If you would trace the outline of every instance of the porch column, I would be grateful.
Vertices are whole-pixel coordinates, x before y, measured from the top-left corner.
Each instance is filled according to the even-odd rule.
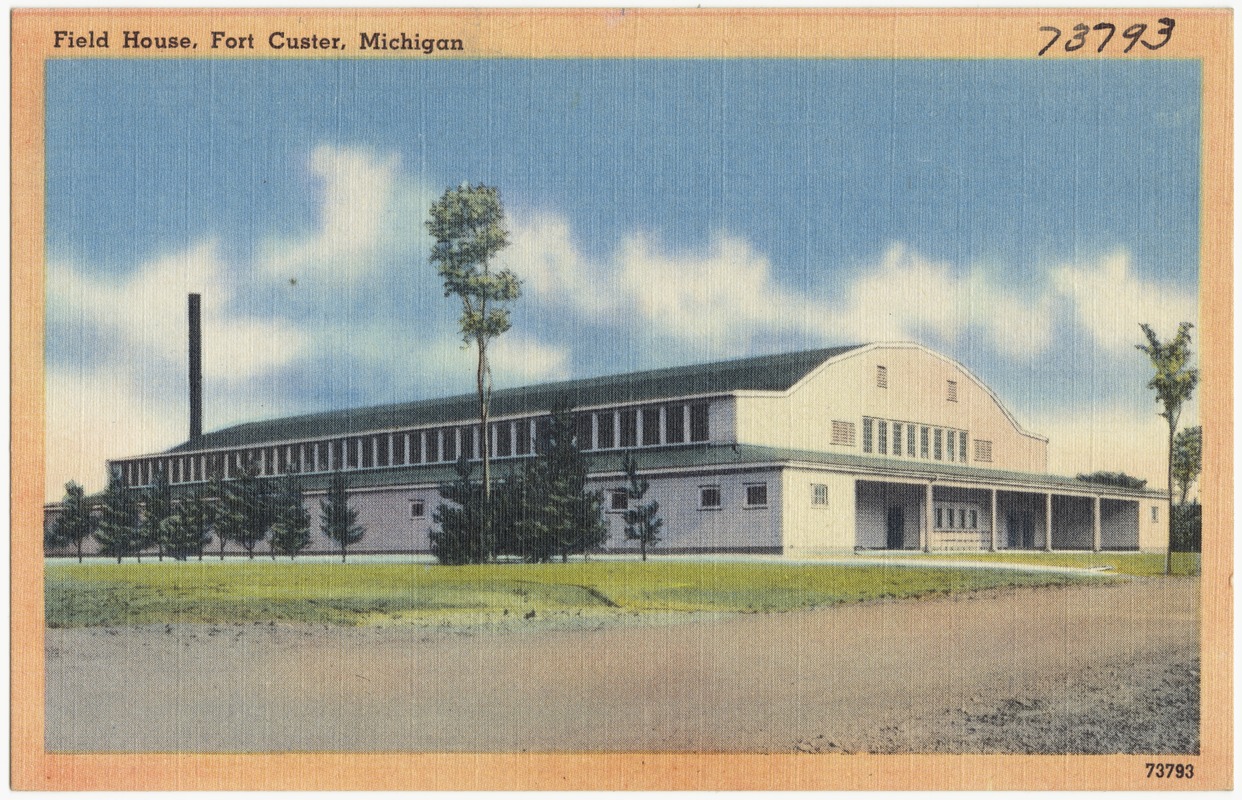
[[[925,494],[924,524],[920,528],[920,549],[925,552],[930,552],[930,537],[933,515],[933,483],[928,483],[926,487]]]
[[[990,548],[994,553],[998,548],[998,536],[997,523],[998,519],[997,508],[997,491],[994,487],[991,491],[991,521]]]
[[[1102,533],[1101,510],[1101,499],[1098,495],[1093,498],[1093,551],[1098,552],[1102,551]]]
[[[1049,491],[1046,495],[1045,522],[1045,551],[1052,551],[1052,495]]]

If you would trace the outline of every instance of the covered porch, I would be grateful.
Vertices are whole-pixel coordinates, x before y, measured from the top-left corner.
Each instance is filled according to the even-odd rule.
[[[855,548],[859,550],[984,551],[1019,550],[1066,551],[1139,550],[1139,501],[1105,497],[1099,494],[1005,489],[930,481],[858,480],[855,486]]]

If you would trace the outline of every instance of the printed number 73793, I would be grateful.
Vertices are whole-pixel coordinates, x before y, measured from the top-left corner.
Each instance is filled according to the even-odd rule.
[[[1121,34],[1122,38],[1129,40],[1129,44],[1124,48],[1123,53],[1128,53],[1136,44],[1140,43],[1149,50],[1156,50],[1168,43],[1176,23],[1174,19],[1166,17],[1157,20],[1162,26],[1154,32],[1163,38],[1154,44],[1142,39],[1149,26],[1145,23],[1136,23],[1126,28]],[[1066,38],[1064,48],[1066,52],[1074,52],[1084,47],[1087,43],[1087,35],[1093,31],[1106,31],[1097,48],[1097,53],[1102,53],[1113,37],[1117,29],[1115,23],[1101,22],[1092,27],[1081,22],[1072,29],[1073,35]],[[1052,37],[1044,47],[1037,54],[1042,57],[1062,36],[1061,29],[1051,26],[1041,26],[1038,30],[1053,33]]]

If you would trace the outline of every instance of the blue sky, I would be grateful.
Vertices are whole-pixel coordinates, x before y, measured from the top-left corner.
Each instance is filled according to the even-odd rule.
[[[184,294],[204,292],[206,427],[261,417],[470,391],[470,353],[460,348],[454,307],[427,261],[426,208],[446,187],[466,180],[499,185],[514,236],[502,260],[524,279],[524,295],[494,357],[497,386],[880,339],[916,340],[961,360],[994,389],[1028,428],[1051,437],[1053,470],[1125,469],[1160,482],[1162,454],[1135,443],[1159,429],[1144,356],[1133,348],[1143,321],[1170,335],[1181,319],[1197,322],[1200,92],[1198,64],[1178,61],[491,60],[227,61],[62,60],[47,66],[47,233],[48,497],[59,497],[66,479],[101,484],[103,458],[160,450],[185,438]]]

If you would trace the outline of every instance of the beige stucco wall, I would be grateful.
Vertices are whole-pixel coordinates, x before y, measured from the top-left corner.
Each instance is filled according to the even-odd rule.
[[[1169,531],[1170,511],[1167,499],[1145,498],[1139,502],[1139,550],[1147,552],[1163,552],[1167,550],[1169,542]],[[1153,507],[1157,509],[1157,517],[1153,520],[1152,511]]]
[[[783,511],[784,555],[796,557],[815,554],[852,552],[855,545],[855,476],[818,471],[788,468],[782,471],[782,491],[785,501]],[[828,489],[828,503],[824,507],[812,504],[814,484],[825,484]]]
[[[877,345],[848,355],[826,365],[785,395],[740,394],[734,416],[738,441],[751,444],[862,455],[863,416],[968,431],[970,441],[967,465],[1028,472],[1045,472],[1047,467],[1047,441],[1020,431],[988,389],[952,361],[912,344]],[[852,447],[831,445],[832,423],[835,419],[855,424],[855,442]],[[992,462],[974,461],[975,439],[992,441]],[[888,389],[877,388],[876,371],[881,364],[887,368]],[[947,401],[947,381],[957,381],[957,402]],[[907,463],[927,461],[902,457],[885,456]]]

